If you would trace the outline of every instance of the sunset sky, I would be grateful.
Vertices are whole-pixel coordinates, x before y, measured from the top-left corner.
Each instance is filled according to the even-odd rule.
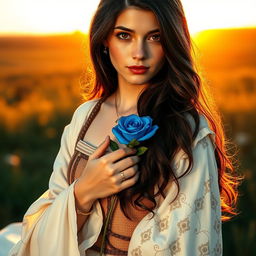
[[[87,32],[90,22],[90,20],[98,4],[99,0],[12,0],[0,0],[0,34],[40,34],[63,33],[71,32],[79,30],[83,32]],[[194,33],[202,30],[214,28],[247,27],[256,27],[256,17],[255,13],[256,7],[256,0],[182,0],[191,33]]]

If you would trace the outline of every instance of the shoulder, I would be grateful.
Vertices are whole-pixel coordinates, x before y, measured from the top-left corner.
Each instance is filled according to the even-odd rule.
[[[195,148],[199,142],[200,142],[207,137],[213,142],[211,143],[215,143],[215,134],[213,130],[211,129],[207,119],[203,114],[199,114],[199,127],[198,132],[193,142],[192,147],[193,148]],[[188,121],[191,127],[192,131],[196,130],[195,129],[195,122],[191,115],[187,115],[186,118]]]
[[[211,129],[206,117],[200,113],[199,118],[199,127],[198,132],[192,144],[192,152],[194,156],[199,154],[198,153],[203,147],[206,144],[211,146],[212,150],[214,150],[215,146],[215,134],[213,130]],[[176,163],[183,159],[187,159],[188,158],[186,153],[181,149],[176,153],[176,155],[174,161]],[[191,115],[187,115],[186,118],[188,121],[191,127],[192,131],[196,130],[195,129],[195,122]]]
[[[76,119],[74,120],[78,121],[80,120],[83,121],[97,103],[101,98],[97,98],[97,99],[90,100],[85,102],[78,106],[74,112],[72,119]]]
[[[193,163],[191,167],[193,169],[188,173],[184,176],[188,177],[192,177],[194,172],[199,177],[204,176],[207,172],[211,172],[213,171],[216,175],[216,171],[215,146],[215,133],[211,129],[205,116],[200,114],[199,121],[199,129],[197,134],[193,142],[191,147],[192,153]],[[172,161],[172,165],[174,169],[175,174],[179,177],[184,175],[184,171],[188,168],[189,164],[190,164],[188,155],[181,149],[177,151],[177,153]],[[192,129],[196,127],[193,118],[189,119]]]
[[[93,108],[97,103],[100,99],[100,98],[96,99],[95,99],[87,101],[78,106],[74,112],[70,123],[64,128],[64,132],[65,136],[63,137],[66,137],[69,143],[70,147],[70,152],[74,152],[72,151],[75,146],[75,143],[81,129],[83,125],[86,121]]]

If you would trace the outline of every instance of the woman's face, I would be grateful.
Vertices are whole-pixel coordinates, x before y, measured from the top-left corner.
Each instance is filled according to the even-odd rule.
[[[154,14],[150,11],[133,8],[128,8],[119,15],[117,19],[113,30],[108,37],[105,45],[109,48],[110,59],[118,74],[118,81],[130,84],[143,85],[148,83],[151,78],[155,76],[164,64],[164,54],[160,40],[160,27]]]

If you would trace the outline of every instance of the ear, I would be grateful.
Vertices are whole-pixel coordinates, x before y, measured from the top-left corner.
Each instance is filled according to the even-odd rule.
[[[106,38],[103,42],[103,45],[108,48],[109,46],[108,40]]]

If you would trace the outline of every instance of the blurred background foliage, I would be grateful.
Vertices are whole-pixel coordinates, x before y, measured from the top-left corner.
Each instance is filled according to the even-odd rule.
[[[68,124],[76,107],[83,102],[81,86],[89,83],[91,77],[87,41],[87,36],[78,32],[71,35],[12,37],[0,37],[0,178],[1,182],[0,191],[0,229],[12,222],[21,221],[23,216],[29,205],[41,195],[47,188],[49,177],[52,171],[53,162],[59,149],[60,139],[64,126]],[[256,196],[256,121],[255,117],[256,109],[256,29],[252,29],[209,30],[198,33],[193,38],[198,71],[203,79],[203,83],[211,88],[220,111],[229,140],[237,145],[238,150],[235,158],[239,164],[238,170],[245,178],[240,188],[239,207],[240,214],[233,219],[223,225],[224,255],[256,255]]]

